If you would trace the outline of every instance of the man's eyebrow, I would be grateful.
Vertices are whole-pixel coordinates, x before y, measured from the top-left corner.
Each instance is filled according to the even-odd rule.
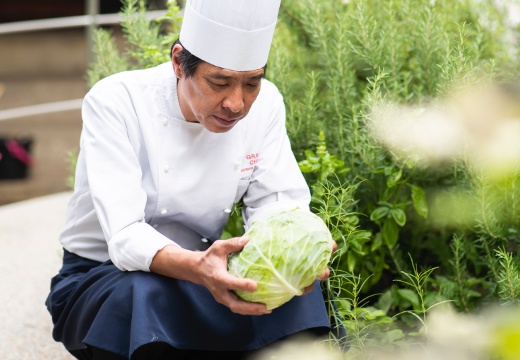
[[[210,74],[207,76],[214,79],[223,80],[227,80],[233,78],[233,76],[216,73],[214,74]],[[246,78],[249,80],[254,80],[261,79],[264,77],[264,73],[259,73],[261,74],[253,75]]]
[[[249,79],[255,79],[253,80],[261,79],[266,75],[263,73],[261,74],[260,74],[249,77]]]

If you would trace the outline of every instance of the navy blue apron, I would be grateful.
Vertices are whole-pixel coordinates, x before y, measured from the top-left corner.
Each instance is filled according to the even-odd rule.
[[[110,261],[102,263],[86,259],[64,250],[63,265],[59,273],[51,280],[51,290],[46,303],[54,324],[53,337],[56,341],[62,342],[68,350],[82,349],[89,345],[128,357],[140,346],[154,342],[163,342],[179,349],[226,351],[242,351],[258,349],[288,335],[311,328],[322,328],[328,332],[331,327],[319,281],[315,283],[315,289],[307,295],[297,297],[266,315],[256,316],[246,316],[233,313],[225,306],[216,302],[211,294],[204,286],[143,271],[122,272]]]

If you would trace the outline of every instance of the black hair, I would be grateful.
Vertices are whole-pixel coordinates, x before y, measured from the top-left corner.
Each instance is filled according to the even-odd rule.
[[[179,54],[179,60],[182,70],[186,77],[190,77],[193,76],[197,68],[200,63],[205,61],[194,55],[190,52],[183,46],[183,48]],[[178,38],[172,45],[170,51],[170,59],[173,54],[173,48],[176,44],[180,44],[182,47],[182,44]],[[265,77],[267,69],[267,63],[264,67],[264,72],[263,77]]]
[[[179,54],[179,60],[182,70],[186,77],[190,77],[194,75],[198,65],[204,61],[194,55],[190,52],[184,47]],[[172,45],[170,51],[170,59],[172,56],[173,48],[176,44],[180,44],[182,47],[182,44],[178,38]]]

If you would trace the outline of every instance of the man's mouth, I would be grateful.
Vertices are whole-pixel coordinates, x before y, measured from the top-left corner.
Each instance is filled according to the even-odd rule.
[[[235,125],[240,119],[241,118],[237,118],[231,119],[222,117],[215,115],[214,114],[214,118],[221,124],[228,127],[231,126]]]

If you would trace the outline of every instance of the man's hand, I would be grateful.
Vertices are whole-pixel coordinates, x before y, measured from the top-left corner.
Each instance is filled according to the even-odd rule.
[[[265,304],[247,302],[239,299],[232,290],[249,291],[256,291],[257,283],[252,280],[239,278],[230,274],[227,269],[228,257],[231,253],[240,251],[246,244],[248,239],[244,237],[240,238],[236,237],[228,240],[217,240],[205,252],[196,252],[183,249],[175,245],[168,245],[156,254],[150,266],[150,271],[174,278],[186,280],[205,286],[211,293],[216,301],[228,307],[232,312],[245,315],[259,315],[271,313],[266,308]]]

